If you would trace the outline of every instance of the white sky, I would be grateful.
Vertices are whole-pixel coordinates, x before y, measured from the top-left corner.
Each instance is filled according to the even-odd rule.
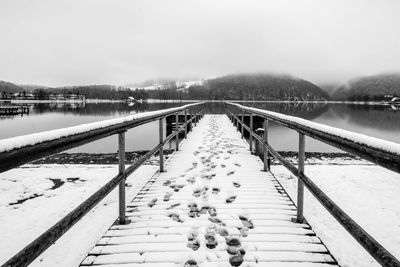
[[[224,1],[214,0],[200,1],[150,0],[70,0],[66,1],[50,0],[0,0],[0,79],[13,82],[56,86],[78,84],[95,84],[106,83],[121,84],[162,77],[206,77],[241,72],[266,72],[291,74],[315,82],[335,81],[342,82],[358,76],[400,71],[400,0],[282,0],[271,1],[263,0]]]

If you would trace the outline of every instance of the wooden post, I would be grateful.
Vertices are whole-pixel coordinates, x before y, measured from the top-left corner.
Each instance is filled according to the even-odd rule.
[[[164,146],[160,147],[159,154],[160,167],[159,171],[162,172],[164,172],[164,162],[163,151],[163,147]],[[159,143],[161,144],[163,141],[163,119],[162,117],[159,121]]]
[[[249,144],[250,142],[250,146],[249,148],[251,153],[252,153],[253,143],[253,132],[252,134],[253,130],[253,114],[250,114],[250,137],[249,137],[250,139]]]
[[[125,212],[125,207],[126,203],[125,196],[125,183],[126,177],[125,177],[120,181],[119,186],[119,224],[124,224],[126,223]],[[118,134],[118,146],[119,166],[119,174],[125,176],[125,132],[122,132]]]
[[[304,220],[303,212],[304,202],[304,184],[298,177],[297,201],[297,222],[301,224]],[[304,134],[300,133],[299,134],[299,146],[298,165],[298,169],[299,173],[304,173],[305,153],[305,138]]]
[[[242,110],[241,121],[242,121],[241,128],[241,137],[243,140],[244,136],[244,110]]]
[[[263,140],[264,142],[262,147],[263,149],[264,167],[264,171],[270,171],[269,156],[268,149],[265,148],[264,144],[268,143],[268,119],[264,119],[264,127]]]
[[[185,127],[184,136],[186,140],[187,138],[188,127],[187,122],[187,109],[185,109],[184,114],[184,119]]]
[[[176,132],[176,136],[175,141],[176,145],[175,147],[175,151],[178,151],[179,149],[179,118],[178,111],[175,116],[175,120]]]

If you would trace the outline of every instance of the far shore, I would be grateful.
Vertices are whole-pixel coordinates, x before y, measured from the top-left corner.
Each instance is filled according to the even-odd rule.
[[[201,102],[218,103],[229,102],[252,103],[272,103],[305,104],[343,104],[366,105],[382,105],[386,106],[395,105],[400,105],[399,103],[395,103],[376,101],[323,101],[318,100],[314,101],[304,101],[282,100],[212,100],[178,99],[145,99],[132,102],[135,103],[184,103]],[[123,99],[92,99],[78,100],[74,99],[58,100],[20,100],[0,99],[0,102],[6,102],[14,104],[27,104],[50,103],[132,103],[127,100]]]
[[[86,165],[95,164],[118,164],[118,153],[100,153],[102,154],[94,153],[61,153],[40,159],[31,163],[35,165],[46,164],[88,164]],[[360,161],[360,158],[347,153],[327,152],[306,152],[306,163],[313,164],[324,161],[328,163],[336,164],[337,160],[341,162]],[[147,150],[136,151],[126,152],[125,159],[126,157],[126,164],[131,164],[133,163],[148,152]],[[287,159],[295,163],[297,159],[297,152],[291,151],[283,151],[278,152]],[[164,155],[167,156],[175,151],[172,150],[164,150]],[[273,159],[272,164],[278,164],[280,163],[274,160]]]

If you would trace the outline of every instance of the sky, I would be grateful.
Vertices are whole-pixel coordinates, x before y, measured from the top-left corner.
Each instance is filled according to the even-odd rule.
[[[107,0],[0,0],[0,79],[21,84],[37,84],[51,86],[59,86],[83,84],[114,84],[121,85],[156,78],[166,77],[180,79],[189,79],[213,77],[229,74],[259,72],[288,74],[317,83],[342,83],[355,77],[385,73],[400,72],[400,0],[252,0]]]

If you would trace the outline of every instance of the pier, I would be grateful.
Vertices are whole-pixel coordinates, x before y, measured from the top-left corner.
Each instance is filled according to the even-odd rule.
[[[9,116],[14,115],[25,114],[29,114],[30,108],[29,110],[29,106],[25,105],[0,105],[0,116],[3,115]]]
[[[376,146],[374,140],[356,134],[289,116],[230,103],[225,104],[226,114],[205,114],[201,102],[177,108],[152,112],[96,123],[35,135],[32,139],[16,138],[6,143],[0,141],[0,173],[37,159],[113,135],[118,136],[119,173],[83,203],[13,257],[2,266],[26,266],[42,253],[114,189],[118,187],[119,197],[119,216],[82,261],[80,266],[126,267],[171,266],[305,266],[317,267],[338,266],[336,259],[308,223],[303,213],[304,205],[303,196],[305,186],[334,218],[383,266],[400,266],[399,261],[349,216],[307,177],[304,162],[306,148],[304,140],[306,136],[322,141],[396,172],[400,171],[400,147],[383,140]],[[153,121],[159,121],[159,144],[131,166],[125,167],[125,133],[130,129]],[[274,121],[299,132],[298,165],[294,166],[272,148],[268,142],[268,121]],[[153,155],[159,156],[159,171],[153,176],[133,199],[125,199],[125,179]],[[271,172],[270,161],[272,157],[281,162],[298,180],[297,202],[293,201]],[[171,140],[175,140],[175,152],[166,160],[163,154],[163,146]],[[262,135],[255,131],[255,117],[263,122]],[[164,139],[165,134],[168,120],[171,125]],[[245,138],[246,133],[249,138],[249,143]]]

